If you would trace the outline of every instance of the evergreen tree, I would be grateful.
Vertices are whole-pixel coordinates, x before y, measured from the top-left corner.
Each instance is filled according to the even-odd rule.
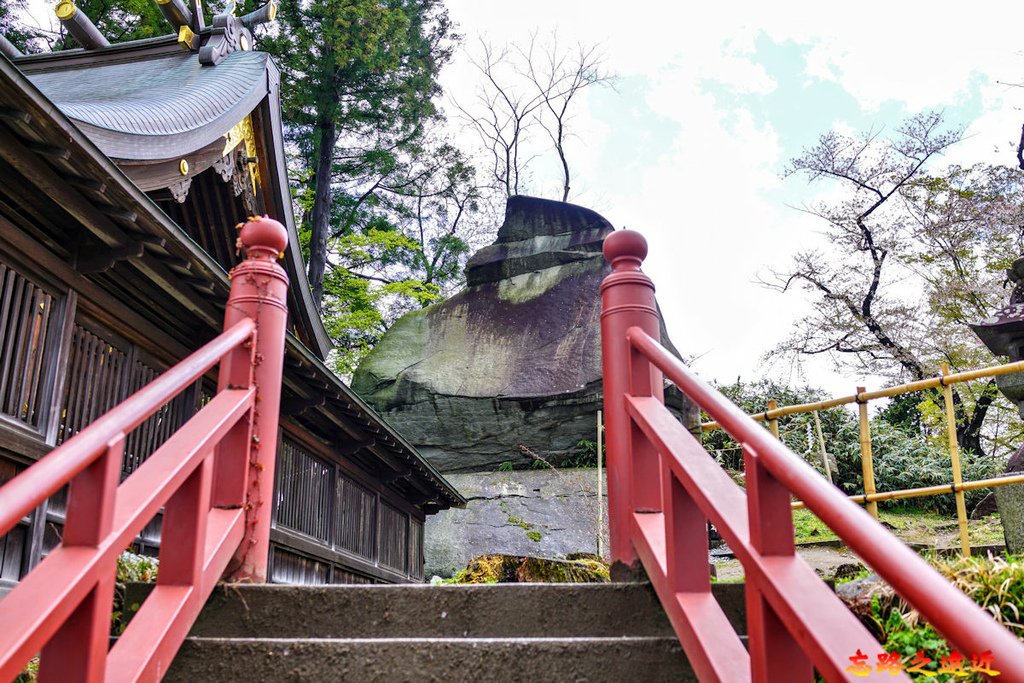
[[[393,176],[404,152],[418,143],[428,122],[438,115],[432,99],[441,92],[435,77],[451,53],[451,24],[439,0],[325,0],[318,2],[284,2],[278,16],[281,31],[260,41],[263,47],[276,56],[283,73],[282,95],[285,119],[299,151],[301,192],[307,213],[303,221],[309,235],[309,278],[315,302],[322,301],[329,239],[349,232],[351,219],[373,197],[382,180]]]

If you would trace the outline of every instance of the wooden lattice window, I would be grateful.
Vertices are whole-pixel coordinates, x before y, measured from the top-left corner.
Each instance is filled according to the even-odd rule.
[[[380,508],[381,530],[380,556],[379,563],[387,567],[405,573],[407,569],[409,542],[408,516],[396,507],[382,501]]]
[[[104,333],[87,321],[79,321],[74,324],[68,357],[67,372],[61,404],[61,416],[57,433],[57,444],[62,443],[153,380],[162,372],[151,359],[145,358],[138,348]],[[133,472],[175,431],[197,411],[200,398],[201,380],[192,389],[184,391],[150,417],[129,434],[126,441],[122,469],[125,474]]]
[[[46,389],[51,364],[53,339],[59,338],[54,296],[6,264],[0,263],[0,413],[41,432],[45,423],[47,402]]]
[[[278,525],[310,536],[328,545],[331,541],[330,533],[331,505],[334,494],[334,467],[329,463],[315,456],[287,440],[282,440],[278,452],[277,475],[277,504],[276,521]]]
[[[347,477],[341,476],[338,488],[337,517],[336,523],[335,544],[339,547],[356,554],[370,559],[374,557],[376,534],[376,494]]]
[[[409,571],[410,575],[416,578],[422,578],[424,566],[424,527],[423,523],[414,519],[410,519],[410,562]]]

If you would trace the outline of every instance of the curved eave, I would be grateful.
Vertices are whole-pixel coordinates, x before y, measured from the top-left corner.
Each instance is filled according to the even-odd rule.
[[[82,61],[79,55],[43,60],[19,59],[18,63],[36,87],[82,129],[107,157],[137,161],[163,160],[195,151],[221,138],[267,95],[269,54],[257,52],[234,52],[215,67],[203,67],[194,54],[167,46],[163,49],[128,53],[134,58],[125,60],[125,54],[112,50],[90,52],[90,60]]]
[[[131,218],[104,219],[105,226],[92,225],[93,231],[101,228],[111,231],[100,237],[115,247],[136,235],[146,234],[163,239],[166,246],[146,251],[149,272],[174,299],[188,306],[192,314],[214,331],[221,328],[224,308],[213,303],[226,301],[230,287],[227,272],[204,251],[141,190],[4,56],[0,54],[0,99],[4,104],[0,121],[0,133],[10,130],[14,136],[18,128],[31,137],[20,141],[20,145],[33,145],[40,159],[56,149],[81,179],[104,179],[103,203],[130,209]],[[316,383],[330,387],[330,401],[317,409],[326,412],[345,406],[353,406],[371,428],[386,437],[381,444],[390,454],[409,464],[417,480],[434,491],[440,507],[465,506],[465,500],[415,449],[334,375],[310,349],[289,332],[286,351],[313,369]],[[301,275],[292,280],[291,291],[305,286],[304,272],[299,268]],[[77,195],[80,202],[97,204],[90,190]],[[184,265],[188,276],[175,274]],[[18,113],[23,111],[27,120]]]
[[[21,57],[15,61],[42,94],[52,101],[105,155],[125,164],[156,163],[188,157],[220,140],[249,113],[259,117],[265,132],[267,212],[285,223],[291,237],[284,262],[292,285],[289,294],[289,306],[304,340],[321,360],[334,348],[311,294],[301,253],[287,178],[280,111],[279,72],[267,53],[237,51],[212,68],[200,65],[195,54],[181,51],[173,35],[90,51],[78,50]],[[103,93],[103,83],[121,78],[130,81]],[[231,90],[217,100],[216,91]]]

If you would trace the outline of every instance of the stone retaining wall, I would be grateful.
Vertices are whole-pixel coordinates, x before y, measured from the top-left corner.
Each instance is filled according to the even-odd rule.
[[[435,576],[449,577],[476,556],[493,553],[557,557],[576,552],[598,553],[597,532],[598,510],[596,469],[564,469],[555,471],[548,469],[505,472],[450,474],[445,476],[468,501],[466,509],[449,509],[427,518],[425,530],[425,577]],[[601,546],[604,556],[608,555],[607,500],[602,494],[603,524]],[[602,482],[602,493],[606,494],[606,485]]]

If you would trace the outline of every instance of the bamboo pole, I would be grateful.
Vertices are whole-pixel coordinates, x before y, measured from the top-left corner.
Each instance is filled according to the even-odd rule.
[[[775,410],[751,415],[754,420],[761,421],[796,414],[828,409],[848,404],[868,401],[926,389],[931,389],[977,379],[1024,372],[1024,360],[1008,364],[994,366],[922,380],[870,392],[859,392],[858,394],[830,399],[818,402],[785,406]],[[702,431],[712,431],[721,427],[715,422],[708,422],[701,425]]]
[[[865,494],[868,498],[866,509],[877,521],[878,517],[877,503],[869,497],[876,492],[874,479],[870,429],[868,414],[867,400],[860,400],[860,396],[864,391],[864,387],[857,387],[857,392],[859,415],[859,435],[862,460],[862,473]]]
[[[834,479],[831,470],[823,437],[822,429],[818,411],[813,411],[813,415],[816,438],[818,443],[820,454],[825,472],[830,482],[834,484]]]
[[[597,534],[597,553],[599,557],[603,557],[603,519],[604,505],[602,497],[602,488],[603,484],[602,477],[603,428],[602,411],[598,409],[597,416],[597,502],[598,511]]]
[[[781,440],[779,431],[778,418],[772,418],[768,420],[768,428],[775,438]],[[771,398],[767,403],[767,412],[777,411],[778,407],[777,401]]]
[[[962,476],[954,410],[952,390],[950,384],[943,383],[943,393],[948,441],[954,486],[962,484]],[[968,520],[963,490],[956,490],[955,497],[962,556],[969,557],[971,553],[968,532]],[[943,363],[941,367],[942,377],[949,376],[949,364]]]
[[[848,496],[850,500],[862,504],[869,502],[914,498],[953,493],[1018,484],[1024,484],[1024,474],[997,477],[966,482],[958,485],[956,483],[875,493],[869,496],[861,494]],[[804,508],[803,502],[798,501],[793,503],[793,509]]]

